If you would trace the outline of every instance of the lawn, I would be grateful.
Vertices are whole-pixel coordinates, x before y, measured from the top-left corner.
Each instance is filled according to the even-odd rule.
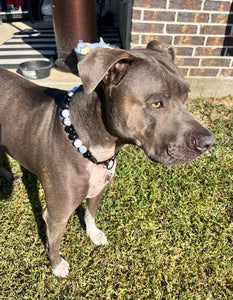
[[[9,185],[4,179],[0,178],[0,204],[1,208],[0,229],[0,299],[154,299],[233,299],[233,177],[233,96],[213,99],[198,99],[190,101],[189,108],[216,136],[217,141],[213,148],[194,162],[178,167],[168,167],[150,162],[139,148],[127,146],[121,151],[113,189],[108,188],[100,205],[96,224],[107,234],[109,245],[99,247],[92,244],[86,235],[83,220],[85,202],[70,218],[62,243],[62,254],[69,261],[71,269],[69,277],[65,279],[57,278],[52,274],[45,249],[45,228],[41,215],[45,203],[44,192],[36,178],[8,157],[5,162],[15,172],[22,175],[24,184]]]

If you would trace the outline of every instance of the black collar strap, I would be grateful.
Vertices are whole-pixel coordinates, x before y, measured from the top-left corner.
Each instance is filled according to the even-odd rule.
[[[73,95],[78,89],[79,87],[75,86],[72,90],[67,93],[67,95],[61,105],[61,115],[63,118],[63,123],[65,126],[65,131],[69,134],[69,138],[73,143],[73,145],[81,154],[82,152],[83,156],[93,163],[97,165],[103,165],[108,169],[106,170],[110,170],[114,167],[115,161],[118,155],[119,151],[116,153],[110,158],[104,161],[97,161],[96,159],[78,137],[78,136],[73,127],[70,119],[69,108],[69,103]]]

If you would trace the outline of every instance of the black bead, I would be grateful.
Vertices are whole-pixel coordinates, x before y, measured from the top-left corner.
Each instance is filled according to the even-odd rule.
[[[68,109],[69,107],[69,102],[67,101],[63,101],[61,105],[61,109]]]
[[[65,126],[65,131],[68,133],[73,133],[74,131],[74,129],[72,125],[70,126]]]
[[[88,150],[82,155],[86,158],[90,158],[92,155],[90,151]]]
[[[96,159],[91,153],[88,149],[83,155],[85,159],[86,158],[92,162],[92,163],[97,164],[97,160]]]
[[[77,134],[74,132],[73,132],[69,134],[69,139],[72,140],[76,140],[74,139],[78,138]]]

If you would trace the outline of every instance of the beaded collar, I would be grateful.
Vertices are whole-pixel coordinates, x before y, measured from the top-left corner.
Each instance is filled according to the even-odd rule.
[[[103,165],[107,170],[111,170],[113,167],[116,159],[118,155],[119,151],[116,153],[110,158],[104,161],[97,161],[97,160],[82,142],[78,137],[77,133],[76,133],[74,128],[72,125],[70,118],[69,109],[69,105],[70,101],[72,98],[73,94],[77,91],[79,87],[75,86],[72,90],[69,91],[65,97],[64,101],[62,102],[61,107],[62,111],[61,112],[61,116],[63,117],[63,121],[62,121],[65,126],[65,130],[68,135],[69,138],[72,142],[74,147],[86,158],[93,163],[97,165]]]

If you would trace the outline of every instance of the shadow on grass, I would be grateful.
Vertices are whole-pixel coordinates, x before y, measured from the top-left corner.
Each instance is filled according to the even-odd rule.
[[[86,227],[84,219],[85,213],[85,209],[83,204],[82,204],[75,210],[75,214],[78,216],[80,224],[84,231],[86,230]]]
[[[13,183],[9,183],[0,173],[0,200],[5,202],[5,200],[6,202],[11,195],[13,190]],[[2,158],[2,165],[6,170],[10,170],[10,166],[9,161],[6,155],[4,154]]]
[[[42,217],[42,213],[43,211],[39,196],[39,193],[37,185],[37,177],[27,170],[21,166],[22,174],[23,172],[22,181],[25,187],[28,197],[29,200],[31,204],[32,210],[34,214],[37,225],[39,236],[45,247],[46,245],[46,230],[44,221]],[[0,177],[0,200],[3,202],[7,202],[11,195],[12,195],[14,187],[14,183],[11,183],[6,180],[1,174]],[[1,158],[2,160],[2,165],[5,169],[9,171],[11,169],[10,165],[9,160],[6,154],[3,154]]]
[[[37,225],[38,232],[41,240],[45,247],[46,247],[46,228],[45,223],[42,217],[43,209],[40,201],[38,188],[37,183],[37,177],[26,169],[21,166],[21,169],[23,173],[22,180],[24,185],[27,192],[28,198],[31,204],[32,209]]]

